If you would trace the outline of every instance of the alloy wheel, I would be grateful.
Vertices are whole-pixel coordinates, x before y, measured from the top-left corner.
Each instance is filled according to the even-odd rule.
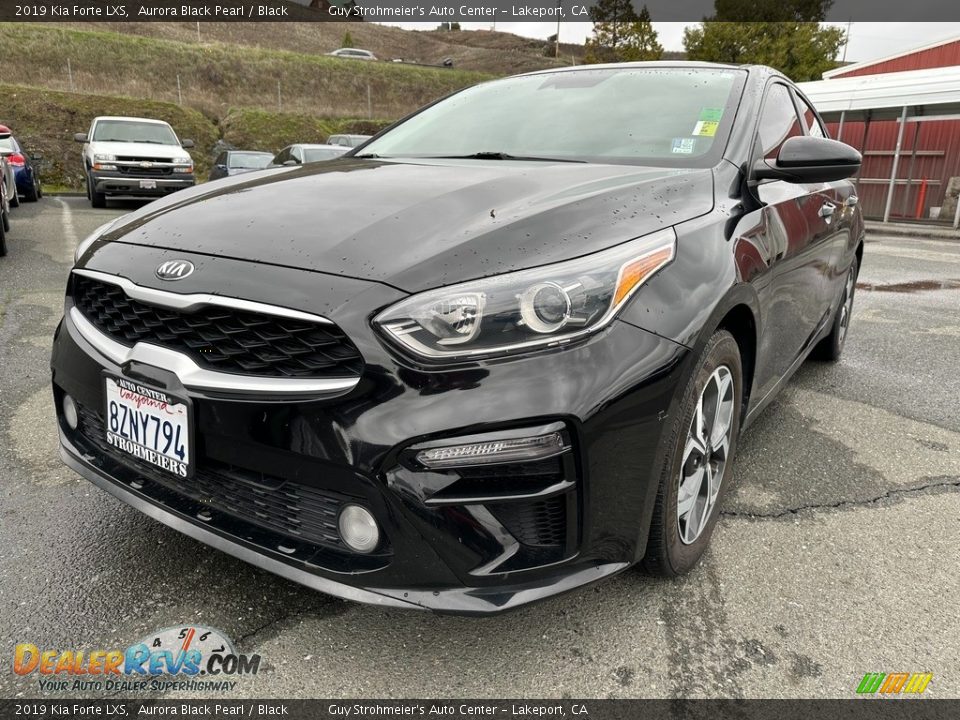
[[[685,544],[694,543],[701,535],[708,522],[716,502],[729,454],[733,428],[734,404],[734,389],[732,373],[726,365],[720,365],[710,376],[698,400],[685,443],[681,465],[677,503],[677,520],[680,539]]]

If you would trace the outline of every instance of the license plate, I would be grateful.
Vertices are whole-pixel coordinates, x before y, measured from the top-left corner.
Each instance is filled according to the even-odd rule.
[[[140,180],[139,185],[140,189],[156,189],[157,185],[155,180]]]
[[[179,477],[186,478],[191,474],[192,464],[190,409],[187,401],[174,397],[163,391],[120,377],[104,376],[106,404],[106,435],[108,443],[123,454],[131,456]]]

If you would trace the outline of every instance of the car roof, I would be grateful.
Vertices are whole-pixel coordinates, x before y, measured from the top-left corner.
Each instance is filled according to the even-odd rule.
[[[165,121],[151,118],[147,118],[128,116],[99,116],[94,119],[96,121],[104,120],[119,121],[134,121],[157,124],[168,125],[170,124]]]
[[[341,146],[329,144],[318,144],[300,143],[296,143],[288,147],[298,147],[304,149],[335,149],[339,150],[343,148]]]
[[[252,154],[267,155],[272,157],[275,154],[267,151],[246,150],[240,149],[234,149],[225,151],[229,154],[237,153]]]

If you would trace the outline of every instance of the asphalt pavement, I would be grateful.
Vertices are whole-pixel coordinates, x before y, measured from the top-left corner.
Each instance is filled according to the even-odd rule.
[[[742,438],[734,478],[711,549],[700,567],[684,579],[664,582],[632,570],[598,585],[503,616],[472,619],[366,607],[327,597],[270,575],[169,530],[90,485],[59,463],[48,376],[50,340],[61,313],[64,285],[76,243],[97,226],[136,204],[92,210],[84,198],[46,198],[14,210],[8,257],[0,259],[0,635],[0,697],[38,697],[37,675],[20,678],[9,669],[15,643],[30,642],[42,647],[98,649],[125,646],[158,628],[197,623],[222,629],[246,652],[262,655],[261,672],[238,682],[234,697],[851,697],[865,672],[931,672],[928,697],[960,697],[960,413],[960,241],[869,235],[844,359],[838,365],[808,363]]]

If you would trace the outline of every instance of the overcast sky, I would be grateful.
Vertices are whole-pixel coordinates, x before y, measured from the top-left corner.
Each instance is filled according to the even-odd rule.
[[[846,50],[846,61],[855,62],[873,59],[950,37],[960,37],[960,23],[890,23],[852,22],[850,26],[849,41]],[[497,23],[495,29],[531,37],[546,38],[556,32],[556,22],[533,23]],[[653,22],[661,43],[668,50],[683,50],[682,38],[684,23]],[[591,33],[592,23],[565,22],[560,24],[560,38],[562,42],[582,43]],[[388,23],[399,27],[430,30],[439,24],[435,23]],[[460,23],[464,29],[490,29],[490,23]]]

